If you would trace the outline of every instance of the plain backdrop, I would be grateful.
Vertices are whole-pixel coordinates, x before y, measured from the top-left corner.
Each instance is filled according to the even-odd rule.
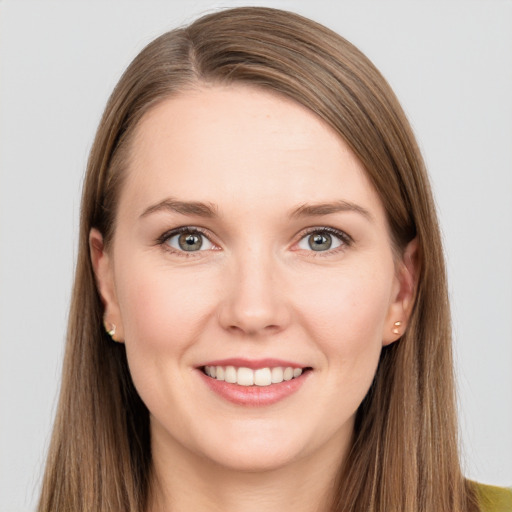
[[[8,512],[34,510],[57,397],[76,245],[81,181],[93,136],[107,97],[126,66],[144,45],[161,33],[219,7],[247,4],[239,1],[48,1],[0,1],[0,510]],[[250,3],[294,10],[328,25],[357,45],[375,62],[394,88],[412,122],[432,176],[446,246],[453,310],[463,455],[468,477],[489,483],[512,485],[512,34],[512,2],[499,0],[459,1],[254,1]]]

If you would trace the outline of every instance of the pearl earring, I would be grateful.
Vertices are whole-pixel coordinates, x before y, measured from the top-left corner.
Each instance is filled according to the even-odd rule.
[[[107,326],[107,322],[105,320],[104,325],[105,329],[108,334],[113,338],[115,334],[116,330],[116,325],[113,323],[111,323],[112,328],[111,326],[110,330]]]
[[[392,332],[395,334],[399,334],[400,333],[399,328],[401,326],[402,322],[401,321],[397,321],[395,322],[394,323],[394,327]]]

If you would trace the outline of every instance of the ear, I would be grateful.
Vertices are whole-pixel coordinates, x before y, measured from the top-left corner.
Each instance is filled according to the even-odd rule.
[[[104,320],[105,328],[108,332],[114,327],[114,333],[110,335],[114,341],[120,342],[124,342],[124,331],[115,289],[113,267],[111,255],[105,249],[103,236],[97,229],[93,228],[89,234],[89,245],[90,255],[98,289],[104,308]]]
[[[396,341],[404,334],[414,305],[418,278],[420,269],[418,242],[415,237],[406,247],[401,259],[397,264],[395,283],[392,299],[384,326],[383,339],[383,345],[388,345]]]

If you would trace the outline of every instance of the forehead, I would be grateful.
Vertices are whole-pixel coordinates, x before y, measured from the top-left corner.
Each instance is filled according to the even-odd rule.
[[[246,208],[253,204],[256,208],[294,205],[298,203],[356,198],[360,201],[381,208],[379,198],[367,179],[364,167],[342,138],[313,113],[290,99],[251,86],[204,87],[183,92],[163,101],[144,116],[136,129],[130,152],[126,190],[122,195],[128,195],[132,206],[167,195],[186,200],[239,203]]]

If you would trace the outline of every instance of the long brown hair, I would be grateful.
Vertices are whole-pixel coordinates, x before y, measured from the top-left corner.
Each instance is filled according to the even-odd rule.
[[[347,142],[364,165],[384,205],[396,250],[402,250],[415,236],[418,240],[420,265],[415,304],[407,330],[398,342],[384,348],[372,387],[358,410],[352,448],[340,471],[332,510],[349,512],[466,512],[477,510],[470,485],[464,480],[459,466],[450,320],[444,263],[437,218],[424,165],[408,121],[387,82],[363,54],[343,38],[324,27],[292,13],[266,8],[230,9],[205,16],[189,26],[166,33],[148,45],[129,66],[110,97],[91,150],[83,192],[78,257],[59,405],[44,479],[39,511],[143,512],[147,506],[151,473],[151,452],[148,412],[135,390],[129,374],[123,345],[113,343],[102,326],[103,306],[96,287],[89,254],[88,236],[92,226],[100,229],[108,245],[115,227],[116,205],[122,185],[127,153],[134,130],[143,115],[164,99],[202,83],[223,84],[242,82],[291,98],[317,114]]]

